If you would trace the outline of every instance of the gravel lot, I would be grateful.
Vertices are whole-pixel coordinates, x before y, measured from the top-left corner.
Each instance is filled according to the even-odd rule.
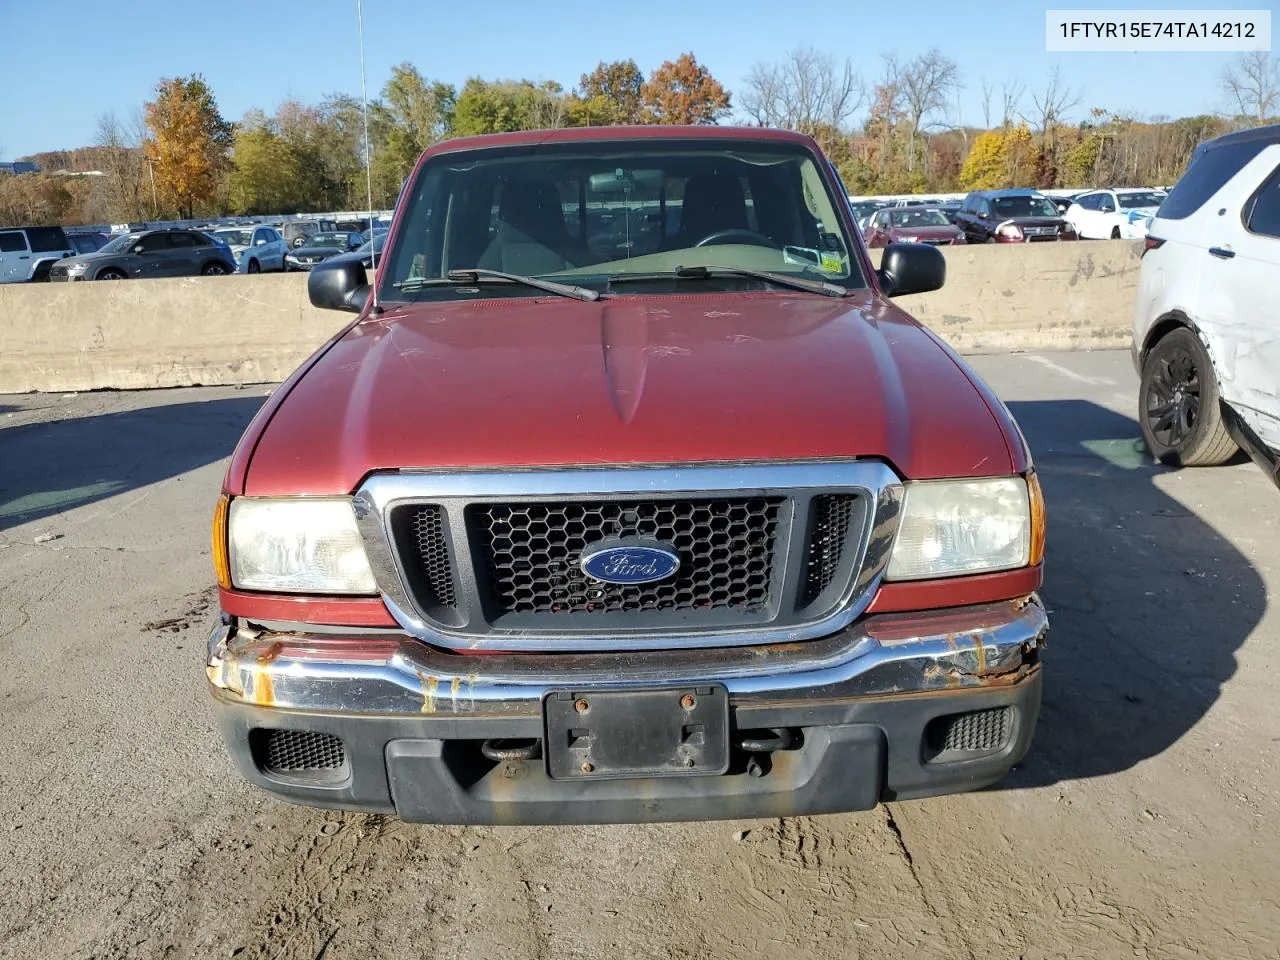
[[[1028,434],[1050,505],[1049,578],[1044,596],[1052,618],[1043,713],[1031,755],[1005,782],[977,794],[889,805],[863,814],[767,821],[586,828],[439,828],[289,806],[247,787],[233,771],[214,732],[201,661],[212,596],[207,523],[226,457],[266,391],[223,389],[0,397],[0,706],[6,753],[0,800],[0,958],[493,958],[782,956],[800,958],[1280,957],[1280,795],[1277,616],[1268,599],[1280,578],[1279,492],[1250,464],[1181,472],[1154,467],[1143,455],[1132,413],[1137,382],[1123,353],[980,356],[974,363],[1006,400]]]

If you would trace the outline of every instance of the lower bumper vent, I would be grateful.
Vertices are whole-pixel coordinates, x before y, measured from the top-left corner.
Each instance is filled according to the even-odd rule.
[[[937,717],[928,724],[925,735],[927,759],[934,762],[945,762],[998,752],[1009,742],[1014,720],[1008,707],[998,708]]]
[[[342,740],[331,734],[316,731],[271,729],[262,728],[252,731],[250,739],[253,755],[259,766],[268,774],[312,781],[335,782],[345,780],[348,775],[348,760]]]

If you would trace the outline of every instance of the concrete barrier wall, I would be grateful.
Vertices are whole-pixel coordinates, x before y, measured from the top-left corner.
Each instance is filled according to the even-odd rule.
[[[313,309],[307,300],[305,274],[115,282],[0,285],[0,393],[121,389],[282,381],[309,354],[351,319],[351,314]],[[1127,347],[1141,245],[1126,240],[1009,246],[999,245],[947,248],[948,281],[940,292],[900,298],[897,302],[963,353]]]
[[[1082,241],[1011,246],[992,244],[943,248],[947,258],[947,283],[939,292],[896,298],[896,303],[921,322],[929,326],[960,353],[1085,349],[1128,349],[1130,337],[1142,243],[1131,241]],[[878,265],[881,251],[872,251]]]
[[[0,392],[69,391],[105,388],[130,389],[211,384],[271,382],[282,380],[321,344],[354,317],[348,313],[314,309],[307,300],[305,274],[270,275],[18,285],[0,285]]]

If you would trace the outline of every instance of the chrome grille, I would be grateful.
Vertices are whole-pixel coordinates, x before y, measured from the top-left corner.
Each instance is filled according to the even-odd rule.
[[[356,492],[356,513],[379,588],[399,622],[411,633],[438,645],[497,650],[648,649],[800,640],[842,628],[864,609],[887,558],[902,488],[889,467],[874,461],[831,462],[442,473],[376,473]],[[609,584],[584,574],[581,564],[597,547],[654,545],[679,555],[679,567],[668,577],[646,584]]]
[[[650,499],[494,504],[469,508],[478,547],[478,560],[483,566],[499,613],[534,613],[539,614],[709,610],[727,608],[760,613],[769,602],[781,497],[654,500]],[[668,546],[679,555],[682,564],[672,578],[647,584],[611,584],[588,577],[579,567],[580,558],[589,546],[621,538],[645,539]]]

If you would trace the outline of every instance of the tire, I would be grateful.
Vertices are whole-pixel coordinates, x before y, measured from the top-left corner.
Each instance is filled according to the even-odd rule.
[[[252,274],[260,273],[261,268],[258,261],[255,259],[251,259],[248,263],[246,270],[247,273]]]
[[[96,280],[125,280],[127,278],[125,273],[115,268],[106,268],[99,272],[95,277]]]
[[[1110,239],[1116,240],[1121,238],[1121,234],[1120,230],[1118,226],[1114,226],[1112,230],[1110,235]]]
[[[230,272],[225,264],[217,261],[212,261],[203,265],[200,272],[204,276],[221,276],[226,275]]]
[[[1148,447],[1155,459],[1172,466],[1212,466],[1224,463],[1237,454],[1238,446],[1229,435],[1219,407],[1219,393],[1211,361],[1197,334],[1182,326],[1170,332],[1153,346],[1143,364],[1139,397],[1139,424]]]

